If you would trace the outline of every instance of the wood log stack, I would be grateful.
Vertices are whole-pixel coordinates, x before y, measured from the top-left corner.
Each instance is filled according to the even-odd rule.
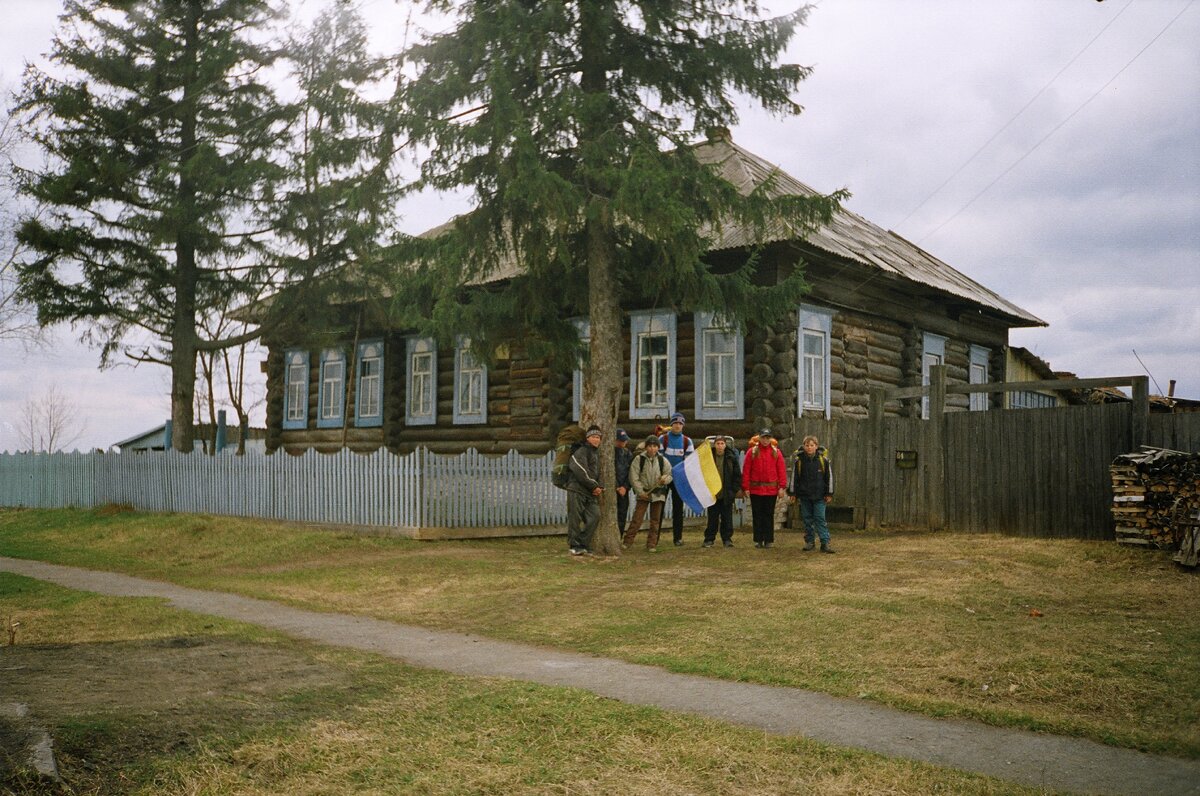
[[[1118,542],[1164,549],[1179,549],[1176,560],[1188,566],[1196,566],[1200,559],[1200,453],[1189,453],[1153,448],[1143,448],[1140,452],[1122,455],[1116,458],[1110,468],[1113,496],[1112,510]]]

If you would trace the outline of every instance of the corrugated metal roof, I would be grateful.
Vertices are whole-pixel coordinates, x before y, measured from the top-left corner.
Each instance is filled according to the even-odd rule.
[[[787,240],[802,239],[824,251],[980,304],[1016,319],[1018,326],[1047,325],[1044,321],[1007,300],[896,234],[878,227],[855,213],[839,208],[829,224],[806,234],[781,220],[769,224],[763,243]],[[816,196],[820,194],[773,164],[742,148],[723,136],[696,146],[697,157],[703,162],[718,166],[722,176],[745,194],[771,180],[774,195]],[[747,228],[727,227],[721,229],[713,249],[718,250],[744,247],[754,244],[753,232]]]

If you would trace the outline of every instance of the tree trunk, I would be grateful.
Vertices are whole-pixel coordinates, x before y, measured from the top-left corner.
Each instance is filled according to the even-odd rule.
[[[594,422],[603,432],[600,450],[600,481],[603,487],[600,503],[600,516],[592,544],[592,551],[600,555],[620,556],[621,546],[616,520],[614,435],[616,427],[616,410],[622,385],[620,364],[622,348],[619,296],[615,279],[616,238],[605,185],[592,184],[589,191],[594,198],[586,208],[585,235],[589,314],[591,330],[589,361],[584,382],[581,421],[585,428]],[[606,103],[599,100],[607,95],[608,22],[613,9],[602,3],[583,3],[580,10],[581,88],[592,100],[581,126],[581,149],[604,152],[601,145],[610,125]],[[607,163],[589,163],[587,182],[602,181]]]
[[[189,162],[196,150],[196,113],[193,87],[197,72],[200,6],[198,0],[191,0],[185,37],[184,56],[187,72],[181,105],[181,134],[179,160],[176,166],[179,177],[178,189],[180,206],[175,246],[176,262],[176,278],[171,337],[172,405],[171,414],[173,423],[172,448],[185,453],[192,453],[194,438],[193,408],[196,374],[197,338],[195,320],[197,270],[193,228],[197,221],[194,183],[189,175]]]
[[[581,421],[584,426],[594,423],[601,428],[603,435],[600,451],[600,480],[604,487],[600,505],[600,517],[593,542],[593,552],[602,555],[620,556],[621,547],[617,524],[615,492],[615,458],[613,444],[616,427],[616,410],[622,385],[621,372],[622,340],[617,292],[613,290],[613,248],[609,210],[607,203],[595,202],[587,226],[587,258],[591,331],[590,355],[581,408]]]

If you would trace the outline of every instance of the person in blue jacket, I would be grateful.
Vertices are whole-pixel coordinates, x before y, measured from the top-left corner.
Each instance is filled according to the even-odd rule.
[[[661,451],[672,468],[681,462],[687,456],[694,452],[694,447],[690,438],[682,433],[686,418],[680,413],[674,413],[670,419],[670,430],[660,436]],[[673,541],[675,546],[682,546],[683,501],[673,481],[670,490],[672,504],[672,521]]]

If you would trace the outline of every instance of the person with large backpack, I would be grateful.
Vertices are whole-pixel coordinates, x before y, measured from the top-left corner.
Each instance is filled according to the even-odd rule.
[[[802,550],[811,551],[815,549],[815,540],[819,537],[821,553],[835,553],[830,546],[830,535],[826,519],[826,505],[831,502],[833,493],[833,477],[827,449],[820,447],[817,437],[809,435],[804,438],[801,450],[796,450],[789,492],[793,501],[799,500],[801,515],[805,529],[805,544]]]
[[[672,480],[671,468],[665,457],[658,454],[660,438],[651,434],[644,442],[644,450],[634,457],[630,469],[630,482],[636,501],[633,517],[622,539],[623,546],[627,548],[634,543],[647,510],[650,516],[647,540],[647,552],[657,552],[661,521],[667,493]]]
[[[566,490],[571,482],[569,467],[570,458],[585,442],[585,429],[578,424],[569,424],[561,429],[556,437],[555,456],[552,466],[551,479],[553,485],[560,489]]]
[[[577,447],[571,455],[568,464],[570,480],[567,486],[567,526],[569,550],[572,555],[582,555],[590,552],[595,530],[599,519],[599,498],[603,490],[599,478],[599,446],[603,435],[599,427],[593,425],[587,429],[584,444]]]
[[[749,494],[752,510],[754,547],[759,548],[772,548],[774,540],[774,514],[778,496],[786,494],[788,484],[785,457],[775,444],[769,429],[759,431],[757,442],[746,453],[742,471],[742,489]]]
[[[670,430],[659,437],[661,451],[672,468],[681,462],[687,456],[694,452],[694,447],[690,438],[682,433],[685,419],[681,413],[675,413],[670,417]],[[672,504],[672,520],[673,542],[675,546],[682,546],[683,500],[673,482],[670,488]]]

